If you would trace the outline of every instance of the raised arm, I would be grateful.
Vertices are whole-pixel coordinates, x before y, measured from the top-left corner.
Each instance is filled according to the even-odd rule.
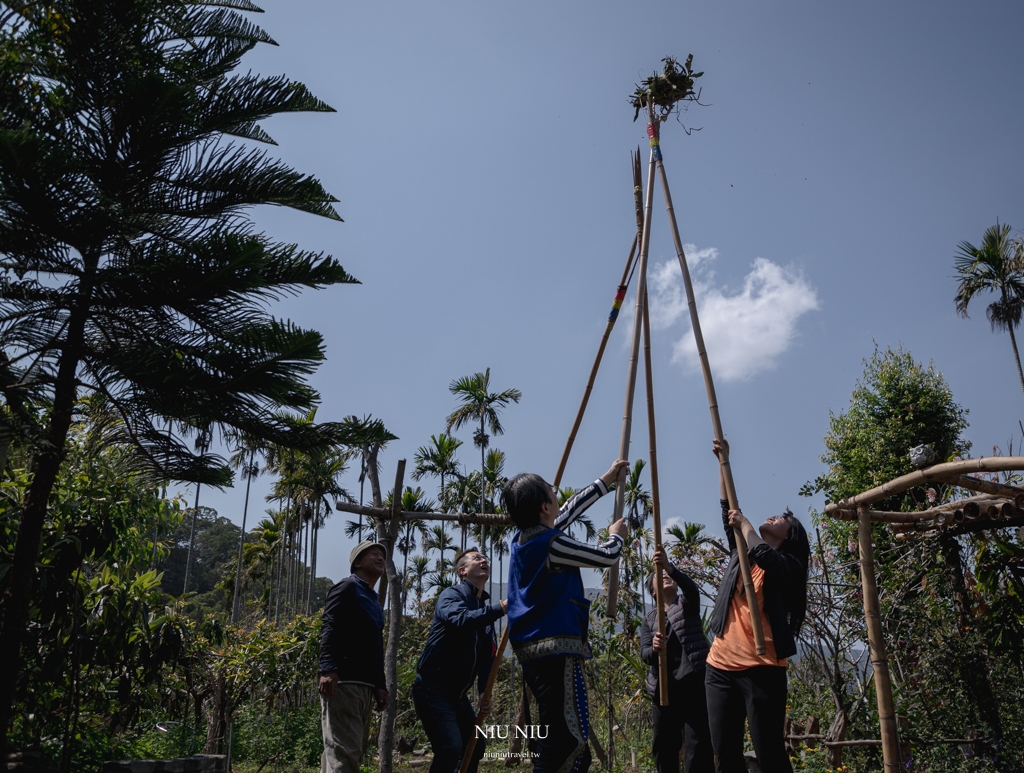
[[[592,484],[579,491],[560,508],[559,514],[553,525],[557,530],[564,530],[570,525],[598,499],[609,491],[611,487],[620,477],[622,469],[628,466],[628,461],[619,459],[615,461],[611,466],[608,471]]]
[[[724,476],[721,465],[721,461],[724,453],[724,459],[728,461],[729,447],[728,441],[713,440],[713,452],[720,462],[719,467],[720,499],[721,512],[724,529],[727,537],[730,553],[736,550],[735,536],[733,530],[729,524],[729,505],[727,491]]]

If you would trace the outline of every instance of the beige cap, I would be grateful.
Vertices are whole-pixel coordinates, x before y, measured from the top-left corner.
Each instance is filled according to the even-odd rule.
[[[354,564],[362,553],[371,548],[376,547],[380,548],[386,557],[386,549],[382,544],[371,540],[365,540],[354,547],[350,554],[350,571],[354,571]]]

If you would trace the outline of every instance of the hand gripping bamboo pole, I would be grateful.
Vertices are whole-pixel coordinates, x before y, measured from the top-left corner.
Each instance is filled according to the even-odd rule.
[[[640,252],[638,264],[637,299],[636,303],[622,425],[618,458],[628,460],[631,434],[633,401],[635,390],[643,312],[643,304],[646,293],[648,257],[649,253],[655,170],[655,149],[652,145],[649,163],[645,199]],[[612,619],[617,618],[617,603],[619,562],[617,561],[609,570],[607,601],[607,616]],[[614,507],[612,523],[621,519],[624,507],[624,480],[627,468],[623,468],[615,492]],[[648,110],[654,110],[652,104]]]
[[[661,550],[662,544],[661,519],[655,417],[651,352],[651,338],[647,295],[645,291],[643,302],[643,318],[644,352],[649,444],[649,465],[651,481],[653,524],[656,550]],[[663,647],[658,654],[659,684],[659,704],[664,707],[669,705],[669,683],[667,653],[667,647]],[[657,629],[660,634],[665,634],[664,591],[662,585],[662,569],[660,564],[655,565],[655,592]]]
[[[870,515],[865,504],[859,508],[858,521],[858,541],[865,616],[882,740],[884,771],[888,773],[894,773],[900,769],[899,740],[893,700],[892,688],[881,628]]]
[[[674,242],[684,282],[692,327],[705,383],[715,438],[724,442],[724,437],[713,379],[702,334],[690,275],[681,241],[659,143],[658,122],[652,119],[647,128],[652,147],[652,159],[656,160],[657,170],[660,176]],[[749,608],[756,650],[757,654],[765,654],[766,650],[759,611],[752,579],[746,541],[739,529],[734,529],[741,574]],[[723,452],[719,457],[720,464],[730,509],[739,510],[728,454]]]
[[[499,669],[509,638],[509,629],[506,625],[499,642],[497,652],[489,674],[484,691],[480,697],[480,705],[490,700]],[[460,765],[459,773],[467,773],[475,749],[477,735],[475,728],[473,735],[470,739]],[[478,726],[479,722],[483,718],[479,712],[479,704],[478,711],[474,721],[474,728]]]

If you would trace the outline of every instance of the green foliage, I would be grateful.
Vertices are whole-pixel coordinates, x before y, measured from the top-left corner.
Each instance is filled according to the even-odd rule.
[[[848,410],[839,414],[830,413],[830,428],[824,439],[826,450],[820,459],[829,469],[804,486],[801,492],[805,497],[821,491],[829,502],[837,502],[914,470],[907,455],[911,448],[923,444],[930,444],[940,462],[966,456],[971,444],[960,437],[967,425],[967,411],[955,402],[944,378],[933,366],[924,367],[901,347],[875,351],[865,363],[864,373],[853,392]],[[917,488],[874,504],[877,510],[915,510],[928,501],[926,491]]]
[[[655,115],[663,120],[675,110],[680,102],[699,101],[700,92],[694,90],[696,79],[702,76],[704,72],[694,72],[692,66],[693,55],[691,53],[681,66],[675,57],[666,57],[662,59],[664,65],[662,73],[656,73],[637,85],[635,91],[630,97],[630,104],[635,108],[634,121],[637,119],[641,110],[647,108],[649,103],[660,109]]]

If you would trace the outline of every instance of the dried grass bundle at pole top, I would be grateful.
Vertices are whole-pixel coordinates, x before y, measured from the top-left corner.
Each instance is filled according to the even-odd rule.
[[[634,93],[630,97],[630,104],[635,108],[634,121],[638,118],[640,111],[648,108],[648,101],[652,104],[658,120],[663,121],[680,107],[680,103],[693,102],[699,104],[700,90],[695,88],[695,81],[702,76],[704,72],[694,72],[692,66],[693,55],[691,53],[681,66],[675,57],[666,57],[662,59],[664,66],[660,74],[656,73],[636,86]]]

